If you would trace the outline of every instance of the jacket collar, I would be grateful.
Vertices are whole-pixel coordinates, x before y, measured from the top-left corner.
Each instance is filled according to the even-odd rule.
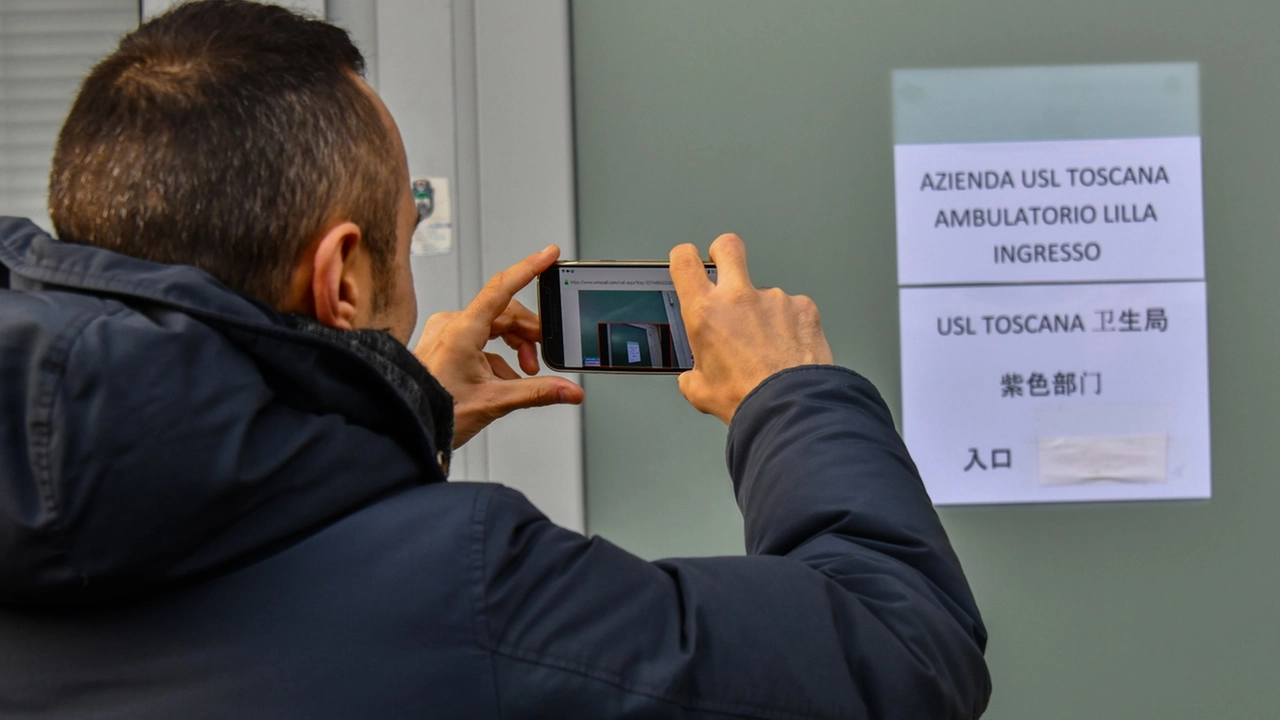
[[[54,239],[29,220],[21,218],[0,217],[0,262],[10,270],[9,286],[16,290],[37,290],[51,287],[145,300],[205,317],[217,317],[232,321],[283,326],[278,314],[263,304],[236,293],[211,276],[195,267],[155,263],[123,255],[101,248],[65,243]]]
[[[155,263],[92,246],[79,245],[56,240],[26,218],[0,217],[0,290],[6,289],[5,267],[8,289],[31,292],[58,289],[161,305],[201,319],[222,330],[265,365],[296,376],[299,368],[308,368],[325,377],[325,395],[338,405],[331,409],[364,426],[385,432],[413,454],[427,471],[423,477],[430,478],[446,464],[450,450],[433,448],[436,429],[381,372],[366,359],[343,345],[292,327],[280,313],[260,302],[234,292],[212,276],[196,267]],[[442,388],[432,396],[436,404],[445,403],[451,417],[452,401]],[[307,385],[307,378],[296,378],[298,385]],[[336,372],[342,375],[341,383],[332,377]]]

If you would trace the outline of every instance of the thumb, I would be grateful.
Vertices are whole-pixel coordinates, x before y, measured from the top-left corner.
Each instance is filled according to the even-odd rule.
[[[678,385],[681,393],[694,408],[704,413],[708,412],[703,406],[701,401],[700,382],[701,378],[697,369],[681,373],[678,377]]]
[[[492,385],[492,393],[487,403],[494,416],[501,416],[520,409],[561,404],[579,404],[583,401],[584,395],[582,388],[566,379],[548,376],[498,382]]]
[[[724,398],[708,385],[708,381],[705,375],[697,370],[692,370],[681,374],[678,379],[680,391],[689,403],[699,412],[716,417],[727,425],[731,422],[736,407],[726,407]]]

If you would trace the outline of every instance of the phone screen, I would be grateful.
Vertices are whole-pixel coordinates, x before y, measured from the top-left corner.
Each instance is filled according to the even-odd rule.
[[[568,263],[555,266],[541,276],[540,298],[544,340],[544,357],[552,367],[572,370],[626,372],[678,372],[692,368],[694,363],[676,294],[666,264],[613,264]],[[715,282],[715,267],[707,266],[708,276]],[[550,282],[554,282],[555,293],[550,292]]]

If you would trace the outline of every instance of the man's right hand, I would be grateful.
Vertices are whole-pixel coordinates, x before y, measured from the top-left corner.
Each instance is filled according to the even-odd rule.
[[[530,376],[539,372],[537,345],[541,338],[540,318],[514,299],[514,295],[557,261],[559,250],[553,246],[532,255],[493,277],[470,304],[462,311],[438,313],[429,318],[414,354],[453,396],[455,404],[454,449],[458,448],[495,420],[515,410],[563,403],[580,404],[584,398],[581,387],[562,377],[522,377],[499,355],[484,351],[489,341],[500,338],[517,353],[519,367]]]
[[[717,237],[710,249],[710,257],[717,267],[718,281],[712,284],[696,248],[691,243],[675,247],[670,254],[670,270],[695,361],[695,368],[679,376],[680,391],[696,409],[715,416],[729,424],[740,402],[757,386],[772,374],[791,367],[810,364],[833,364],[833,356],[821,328],[817,305],[808,297],[788,295],[777,288],[756,289],[748,274],[744,242],[734,234]]]

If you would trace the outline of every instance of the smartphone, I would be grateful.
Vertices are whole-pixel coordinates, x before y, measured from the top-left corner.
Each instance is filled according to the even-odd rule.
[[[559,262],[538,277],[538,299],[542,330],[542,354],[547,366],[558,371],[583,372],[673,374],[692,369],[694,362],[667,262],[651,261],[597,261],[593,262]],[[714,265],[706,264],[707,275],[715,283],[716,273]]]

